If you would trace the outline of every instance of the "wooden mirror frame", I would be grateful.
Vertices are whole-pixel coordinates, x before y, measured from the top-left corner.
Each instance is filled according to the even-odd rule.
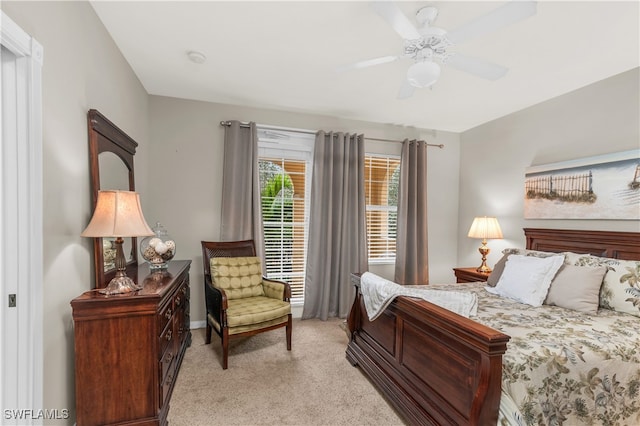
[[[92,213],[95,209],[100,185],[99,153],[111,152],[121,159],[128,171],[129,191],[135,191],[134,157],[138,144],[125,133],[94,108],[88,111],[89,149],[92,199]],[[116,269],[104,271],[104,255],[102,238],[94,238],[94,254],[95,288],[104,288],[115,277]],[[138,262],[136,238],[131,238],[131,252],[126,268],[127,276],[137,280],[137,266]]]

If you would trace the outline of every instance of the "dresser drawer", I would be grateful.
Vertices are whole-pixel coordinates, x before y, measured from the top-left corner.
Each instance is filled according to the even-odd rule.
[[[163,378],[161,386],[161,391],[160,408],[169,400],[170,393],[172,389],[173,384],[175,380],[176,370],[176,363],[172,362],[167,373]]]
[[[176,295],[174,296],[173,301],[174,312],[178,312],[181,311],[186,304],[187,298],[183,292],[182,291],[178,291]],[[182,289],[184,288],[183,286]]]
[[[184,306],[188,306],[189,302],[190,294],[190,290],[189,283],[188,279],[185,279],[177,291],[173,299],[174,307],[175,312],[179,310]]]
[[[175,331],[173,325],[173,321],[170,321],[160,335],[159,338],[159,343],[161,358],[166,351],[169,346],[173,347],[172,343],[174,342],[176,338]]]
[[[169,300],[162,308],[158,313],[158,330],[164,330],[167,325],[173,318],[174,312],[173,300]]]
[[[169,373],[170,369],[173,369],[174,361],[176,353],[174,348],[171,344],[167,349],[162,356],[160,363],[161,374],[160,379],[160,383],[164,383],[165,380]]]

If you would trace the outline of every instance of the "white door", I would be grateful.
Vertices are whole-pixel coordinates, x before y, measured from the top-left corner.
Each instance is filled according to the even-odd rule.
[[[0,148],[0,346],[0,424],[41,424],[43,407],[42,300],[42,185],[41,72],[43,52],[41,45],[17,26],[17,25],[1,11],[0,124],[1,143]]]

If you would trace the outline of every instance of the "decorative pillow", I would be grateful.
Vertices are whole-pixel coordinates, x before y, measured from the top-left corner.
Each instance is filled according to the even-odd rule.
[[[590,254],[579,253],[569,252],[565,252],[565,264],[569,265],[580,266],[599,266],[597,265],[590,265],[588,259],[594,257]]]
[[[583,255],[576,260],[575,264],[582,266],[590,266],[594,267],[601,266],[607,269],[600,292],[599,299],[599,306],[602,308],[631,314],[640,317],[640,261],[634,261],[609,258],[587,255]]]
[[[260,258],[256,257],[221,257],[217,258],[211,258],[210,262],[212,279],[214,286],[224,289],[226,294],[229,299],[238,299],[259,296],[264,296],[264,292],[262,284],[262,271]]]
[[[604,266],[594,267],[588,267],[569,265],[564,264],[559,270],[557,274],[551,283],[547,297],[544,303],[578,311],[593,313],[597,312],[599,304],[599,295],[604,276],[607,270]]]
[[[640,261],[615,260],[611,259],[608,270],[605,275],[603,285],[600,294],[600,306],[612,310],[631,314],[640,317]]]
[[[554,255],[547,257],[541,257],[517,255],[510,255],[507,259],[504,270],[496,286],[494,287],[485,287],[488,292],[512,299],[527,304],[534,306],[541,306],[546,297],[552,280],[564,261],[564,255]]]
[[[488,285],[494,287],[497,283],[502,275],[507,258],[512,254],[542,258],[558,255],[558,253],[545,252],[525,249],[513,248],[507,248],[502,251],[503,255],[501,259],[496,263],[491,273],[487,279]]]

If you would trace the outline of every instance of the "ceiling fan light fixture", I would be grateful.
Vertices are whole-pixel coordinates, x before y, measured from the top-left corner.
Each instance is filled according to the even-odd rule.
[[[407,80],[413,87],[424,88],[432,86],[438,79],[440,75],[441,69],[439,65],[431,61],[422,61],[414,64],[407,70]]]

